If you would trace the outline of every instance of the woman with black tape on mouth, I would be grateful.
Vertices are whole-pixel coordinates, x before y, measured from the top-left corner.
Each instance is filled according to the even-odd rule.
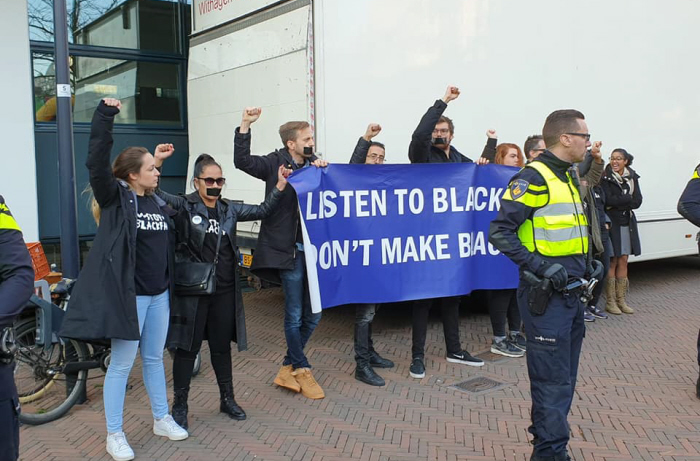
[[[261,205],[249,205],[233,202],[221,196],[226,182],[221,167],[211,155],[201,154],[195,162],[192,183],[195,191],[185,196],[175,196],[159,189],[155,192],[177,211],[175,219],[176,243],[175,265],[196,262],[216,262],[216,288],[214,294],[190,296],[176,294],[171,311],[168,346],[175,349],[173,368],[174,401],[172,408],[173,418],[183,427],[188,427],[188,396],[193,366],[203,340],[208,339],[212,364],[220,391],[220,411],[237,420],[246,420],[246,413],[235,401],[232,380],[231,353],[230,342],[236,342],[239,351],[247,349],[245,317],[239,280],[238,257],[236,246],[236,225],[238,221],[252,221],[264,218],[276,207],[287,182],[286,177],[292,172],[280,165],[277,185]],[[165,159],[172,155],[174,149],[171,144],[161,144],[155,149],[156,166],[160,167]]]

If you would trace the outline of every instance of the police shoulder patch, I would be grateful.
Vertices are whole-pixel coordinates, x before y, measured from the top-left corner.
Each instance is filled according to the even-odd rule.
[[[511,182],[509,187],[512,198],[516,199],[524,195],[527,190],[529,186],[529,182],[522,179],[516,179]]]

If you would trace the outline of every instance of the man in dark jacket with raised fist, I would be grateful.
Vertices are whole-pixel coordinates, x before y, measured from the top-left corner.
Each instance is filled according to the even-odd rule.
[[[262,223],[251,269],[259,277],[282,285],[285,296],[284,328],[287,345],[287,352],[280,370],[274,381],[276,385],[298,392],[311,399],[322,399],[325,394],[312,375],[311,367],[303,350],[320,319],[322,313],[312,313],[306,272],[303,240],[296,193],[290,186],[282,194],[278,207]],[[309,166],[324,167],[328,164],[313,154],[314,146],[313,134],[309,123],[302,121],[287,122],[280,127],[279,132],[283,147],[265,156],[251,155],[251,139],[250,126],[261,116],[262,108],[249,107],[244,109],[241,126],[235,130],[234,151],[234,164],[238,169],[266,182],[266,194],[270,193],[277,183],[278,170],[281,164],[295,171]]]
[[[459,312],[460,296],[418,300],[414,302],[412,320],[412,360],[409,371],[411,377],[419,379],[425,377],[425,346],[430,308],[435,304],[440,304],[446,347],[446,361],[454,363],[459,363],[478,367],[484,364],[483,360],[472,356],[461,347],[459,333]],[[458,98],[460,92],[456,86],[448,86],[445,95],[431,106],[421,119],[413,134],[409,149],[409,158],[412,163],[471,163],[472,160],[460,153],[451,143],[454,136],[454,126],[452,120],[443,115],[448,103]]]

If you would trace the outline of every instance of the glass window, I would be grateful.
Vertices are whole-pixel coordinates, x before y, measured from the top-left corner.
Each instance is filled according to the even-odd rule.
[[[180,53],[179,26],[179,9],[177,0],[66,0],[68,12],[68,43],[155,51],[173,53]],[[53,22],[53,0],[28,0],[28,8],[30,40],[53,42],[54,29]]]
[[[93,113],[102,98],[113,97],[122,100],[122,109],[114,122],[124,124],[169,125],[180,126],[182,122],[180,107],[180,64],[146,62],[140,61],[88,57],[80,56],[71,56],[70,71],[71,85],[73,92],[73,115],[75,123],[90,123]],[[35,93],[35,113],[37,122],[50,122],[55,121],[56,112],[55,79],[53,55],[44,53],[33,53],[33,70]]]

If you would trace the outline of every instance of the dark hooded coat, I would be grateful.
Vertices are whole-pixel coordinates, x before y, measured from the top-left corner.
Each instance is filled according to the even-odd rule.
[[[93,342],[108,343],[111,339],[140,340],[140,335],[136,299],[135,274],[138,198],[126,183],[114,177],[109,159],[113,144],[112,130],[114,119],[119,109],[100,103],[93,116],[86,165],[89,171],[89,181],[95,198],[101,209],[100,221],[94,241],[78,279],[72,290],[71,296],[59,336]],[[174,212],[164,201],[155,195],[148,196],[157,203],[168,222],[169,230],[173,228],[172,216]],[[173,253],[174,241],[172,232],[168,232],[169,248],[167,261],[171,288],[173,285]]]

